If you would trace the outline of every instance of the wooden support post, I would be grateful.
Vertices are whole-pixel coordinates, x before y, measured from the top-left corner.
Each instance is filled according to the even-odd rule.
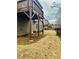
[[[30,30],[29,28],[30,32],[29,30],[30,34],[29,32],[29,38],[31,41],[32,35],[32,23],[31,25],[32,21],[32,18],[31,17],[29,18],[30,22],[30,28],[29,26]]]
[[[43,26],[42,34],[44,34],[44,22],[42,18],[42,28]]]
[[[40,18],[39,20],[39,14],[38,17],[38,37],[39,35],[39,22]]]
[[[29,33],[30,31],[29,35],[29,39],[31,40],[32,36],[32,9],[33,8],[29,7],[29,13],[30,17],[29,15],[30,24],[29,31],[30,29]]]

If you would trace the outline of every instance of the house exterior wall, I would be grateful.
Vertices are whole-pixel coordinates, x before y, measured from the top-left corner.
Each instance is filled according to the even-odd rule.
[[[48,21],[44,19],[44,25],[48,25]]]
[[[55,24],[53,24],[53,27],[56,28],[61,28],[61,18],[60,18],[56,20]]]
[[[42,9],[43,9],[41,5],[38,1],[39,0],[24,0],[26,1],[21,1],[17,3],[17,10],[18,14],[20,12],[28,12],[30,8],[31,9],[32,9],[34,14],[37,14],[38,17],[38,14],[40,14],[39,17],[42,18],[43,17],[43,13]],[[25,20],[21,18],[22,19],[18,19],[17,28],[17,35],[23,35],[31,33],[30,32],[30,20],[26,21]],[[32,34],[34,30],[35,31],[38,31],[38,21],[37,19],[35,24],[34,22],[33,24],[33,20],[31,21],[32,25]],[[41,21],[39,21],[39,31],[41,31],[43,27],[43,25]],[[38,18],[37,16],[36,20],[37,18]]]
[[[44,29],[47,29],[49,24],[48,21],[49,20],[44,19]]]
[[[59,19],[56,21],[58,25],[58,28],[61,28],[61,19]]]
[[[61,28],[60,24],[53,24],[52,27],[54,29],[56,29]]]
[[[32,20],[33,26],[32,24],[33,31],[36,31],[37,33],[38,29],[38,20],[33,20],[37,22],[34,23]],[[43,25],[41,19],[39,21],[39,31],[42,31],[43,29]]]
[[[28,20],[24,20],[20,18],[20,19],[17,20],[17,35],[19,36],[24,35],[29,33],[29,21]]]
[[[30,26],[30,21],[28,20],[24,20],[20,18],[21,19],[18,19],[17,23],[18,21],[17,26],[17,35],[19,36],[29,34],[30,30],[29,28]],[[38,20],[34,20],[37,22],[35,24],[33,19],[32,22],[32,35],[34,31],[38,32]],[[42,31],[43,29],[43,25],[41,20],[39,20],[39,31]]]

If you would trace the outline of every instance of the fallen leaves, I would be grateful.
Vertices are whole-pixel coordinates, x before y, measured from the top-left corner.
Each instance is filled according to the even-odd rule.
[[[47,30],[46,32],[45,30],[45,34],[47,34],[47,36],[41,39],[37,42],[32,44],[26,45],[18,45],[17,50],[17,52],[18,56],[17,54],[18,59],[60,59],[60,56],[61,52],[60,54],[61,50],[60,52],[61,48],[60,50],[61,46],[60,39],[57,35],[56,37],[56,32],[51,30]]]

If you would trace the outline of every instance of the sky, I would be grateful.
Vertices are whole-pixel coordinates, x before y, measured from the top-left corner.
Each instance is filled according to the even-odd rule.
[[[59,8],[56,7],[52,8],[50,7],[55,4],[52,3],[55,2],[58,4],[61,4],[61,0],[38,0],[41,4],[43,6],[44,16],[50,23],[55,23],[56,19],[57,21],[57,17],[58,15],[59,18],[60,14],[57,15],[58,11],[59,11]]]

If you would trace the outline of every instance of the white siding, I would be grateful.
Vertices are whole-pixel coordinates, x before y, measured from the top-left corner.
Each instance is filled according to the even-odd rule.
[[[33,23],[33,31],[38,31],[38,20],[35,20],[36,22],[37,23]],[[43,29],[43,25],[41,19],[39,21],[39,31],[42,31]],[[33,22],[33,21],[32,20],[32,22]]]

